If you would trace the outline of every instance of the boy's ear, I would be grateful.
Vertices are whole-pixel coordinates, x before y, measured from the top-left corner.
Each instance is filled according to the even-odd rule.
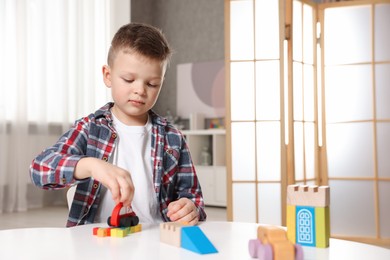
[[[111,74],[110,67],[108,65],[104,65],[102,68],[103,80],[106,86],[109,88],[111,87]]]

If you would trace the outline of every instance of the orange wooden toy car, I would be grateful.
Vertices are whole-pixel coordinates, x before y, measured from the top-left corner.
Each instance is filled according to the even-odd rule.
[[[257,232],[257,239],[251,239],[249,242],[249,252],[251,257],[263,260],[303,260],[303,250],[300,244],[294,244],[287,239],[286,231],[282,228],[275,226],[259,226]]]

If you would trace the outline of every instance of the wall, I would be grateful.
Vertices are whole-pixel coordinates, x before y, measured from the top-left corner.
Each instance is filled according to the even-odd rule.
[[[207,61],[224,60],[224,0],[131,0],[131,18],[132,22],[142,22],[151,24],[162,29],[174,51],[170,66],[166,74],[164,85],[154,109],[158,114],[165,115],[167,110],[171,111],[173,115],[176,115],[176,100],[177,96],[176,83],[176,68],[177,64],[186,63]]]

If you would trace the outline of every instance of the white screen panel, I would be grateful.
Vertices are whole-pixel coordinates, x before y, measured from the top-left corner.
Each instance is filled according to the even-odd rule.
[[[371,10],[370,6],[351,6],[347,7],[329,8],[324,10],[324,27],[325,57],[324,59],[325,65],[338,64],[345,64],[365,62],[371,62],[372,43],[371,38]]]
[[[231,121],[242,120],[254,120],[255,116],[255,97],[254,74],[254,62],[231,62],[231,81],[230,85],[231,93]]]
[[[390,101],[389,103],[390,97],[390,64],[379,64],[375,66],[376,100],[376,111],[377,119],[385,119],[390,120]]]
[[[309,64],[313,64],[314,62],[313,54],[314,52],[314,28],[313,7],[307,4],[304,4],[303,7],[303,62]]]
[[[311,179],[315,177],[315,127],[314,123],[305,123],[305,134],[304,132],[305,138],[305,164],[306,178]]]
[[[303,36],[302,27],[302,3],[298,1],[293,1],[293,36],[292,40],[293,40],[292,46],[293,50],[293,60],[302,62],[303,61],[302,56],[302,44],[302,34]]]
[[[390,152],[390,122],[385,122],[387,123],[377,123],[377,146],[378,168],[378,176],[384,178],[390,178],[390,162],[389,158]]]
[[[269,180],[280,181],[281,175],[281,154],[280,131],[280,122],[261,122],[257,124],[256,132],[257,146],[257,176],[259,181]]]
[[[256,190],[255,192],[256,187],[254,183],[250,184],[246,183],[233,183],[232,192],[233,190],[233,221],[242,222],[251,222],[256,223]]]
[[[390,47],[389,49],[390,43],[390,4],[379,4],[375,5],[375,33],[375,61],[390,61]]]
[[[293,81],[293,112],[294,120],[299,120],[299,121],[303,120],[303,72],[302,63],[294,62],[293,63],[293,76],[294,74]]]
[[[255,181],[255,127],[254,123],[242,122],[233,122],[231,125],[232,144],[231,148],[232,156],[232,180],[248,180]]]
[[[354,181],[330,180],[329,182],[330,188],[330,213],[331,233],[333,234],[353,236],[368,236],[375,237],[376,233],[375,226],[374,185],[373,181]]]
[[[256,59],[279,59],[279,19],[279,1],[259,0],[255,0],[255,18],[256,26],[255,24],[256,50]]]
[[[253,17],[253,1],[234,1],[230,3],[230,60],[254,60],[254,39],[253,26],[254,22]]]
[[[390,195],[390,182],[381,181],[380,183],[379,181],[379,197],[380,219],[380,234],[381,238],[388,239],[390,238],[390,205],[389,201]]]
[[[373,94],[371,66],[369,65],[356,65],[352,66],[347,66],[327,67],[325,70],[325,79],[326,85],[325,89],[326,115],[326,120],[328,123],[333,122],[360,120],[368,120],[373,118],[372,109]]]
[[[373,177],[374,164],[373,157],[373,127],[372,123],[347,123],[345,124],[328,124],[326,128],[327,134],[328,177]]]
[[[303,66],[304,70],[303,74],[304,80],[303,88],[304,94],[304,120],[307,121],[314,121],[315,117],[314,118],[315,106],[315,96],[314,87],[315,89],[314,80],[314,67],[311,65],[305,65]]]
[[[281,212],[281,187],[280,189],[281,184],[277,183],[265,183],[261,184],[258,184],[258,205],[259,205],[258,209],[259,223],[263,224],[278,225],[282,225],[281,220],[282,213]]]
[[[303,127],[303,123],[301,122],[295,122],[294,125],[294,164],[295,172],[294,170],[295,176],[295,180],[297,181],[304,180],[304,158]]]
[[[280,120],[280,74],[279,61],[262,61],[260,62],[256,62],[256,120]]]
[[[313,180],[311,181],[307,181],[305,185],[312,186],[314,186],[318,184]]]

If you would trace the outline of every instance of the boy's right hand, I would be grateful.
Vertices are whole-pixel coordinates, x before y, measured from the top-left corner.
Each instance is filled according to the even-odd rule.
[[[134,187],[131,176],[129,172],[121,168],[109,163],[99,159],[90,157],[86,157],[79,160],[75,169],[74,176],[75,179],[83,179],[91,177],[102,183],[105,187],[111,191],[112,197],[116,204],[122,202],[124,207],[130,206],[134,195]]]

